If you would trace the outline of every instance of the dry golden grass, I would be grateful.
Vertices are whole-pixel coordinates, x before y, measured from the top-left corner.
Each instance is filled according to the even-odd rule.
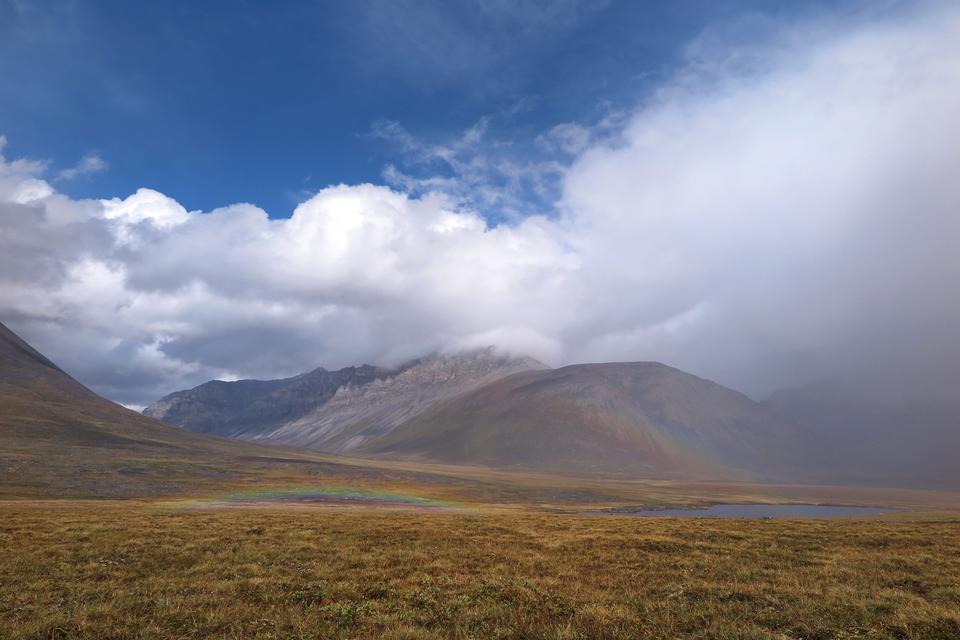
[[[5,638],[699,638],[960,638],[960,522],[950,520],[792,521],[677,520],[497,512],[446,513],[327,509],[167,511],[146,503],[25,503],[0,505],[0,637]]]

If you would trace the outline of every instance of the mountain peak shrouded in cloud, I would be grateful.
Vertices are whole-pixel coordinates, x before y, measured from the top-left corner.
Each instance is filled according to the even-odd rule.
[[[332,369],[363,361],[390,367],[432,351],[494,344],[554,364],[632,359],[662,361],[756,395],[822,378],[825,372],[877,369],[934,371],[960,355],[960,301],[954,292],[960,266],[953,239],[960,237],[960,184],[953,178],[960,169],[960,13],[950,4],[929,4],[895,19],[805,23],[780,29],[776,39],[741,49],[703,38],[685,66],[600,134],[585,124],[543,128],[538,149],[557,152],[559,196],[553,209],[498,223],[437,181],[437,188],[344,184],[323,188],[297,205],[290,218],[273,218],[255,204],[233,204],[202,212],[146,186],[126,196],[69,197],[44,162],[17,158],[17,139],[11,138],[0,161],[0,318],[83,382],[112,399],[137,405],[212,378],[281,377],[322,365]]]

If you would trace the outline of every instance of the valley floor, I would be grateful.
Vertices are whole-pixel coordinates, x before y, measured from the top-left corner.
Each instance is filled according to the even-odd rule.
[[[324,507],[301,509],[179,509],[147,502],[9,501],[0,505],[0,637],[5,638],[647,638],[960,638],[960,520],[948,517],[853,520],[767,521],[672,519],[537,513],[523,510],[412,511]]]

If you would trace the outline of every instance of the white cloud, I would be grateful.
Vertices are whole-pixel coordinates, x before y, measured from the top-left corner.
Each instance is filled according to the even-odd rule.
[[[161,193],[144,188],[124,199],[72,201],[45,182],[42,162],[0,160],[0,316],[72,372],[112,398],[138,405],[206,379],[293,374],[317,366],[394,362],[435,349],[494,343],[558,363],[594,360],[659,359],[754,392],[823,375],[848,363],[902,363],[911,358],[960,358],[959,254],[954,245],[960,234],[960,127],[960,13],[941,7],[909,20],[819,31],[813,39],[787,38],[772,48],[714,57],[734,61],[734,69],[691,67],[646,104],[612,137],[609,124],[600,137],[568,127],[545,137],[577,156],[561,173],[563,190],[558,212],[492,225],[465,204],[460,192],[483,167],[463,166],[465,150],[483,144],[483,127],[453,144],[427,148],[408,138],[408,147],[461,169],[454,190],[443,176],[408,193],[376,185],[330,186],[301,203],[290,219],[272,219],[255,205],[237,204],[205,213],[191,212]],[[744,64],[744,56],[764,56],[762,65]],[[479,177],[472,188],[490,188]]]
[[[903,22],[878,24],[838,36],[818,36],[814,44],[751,52],[766,57],[761,71],[738,76],[711,69],[709,82],[689,77],[662,91],[660,100],[634,115],[618,146],[587,150],[568,174],[564,204],[582,230],[577,236],[576,251],[590,266],[591,290],[604,297],[611,286],[631,293],[618,314],[595,304],[606,316],[585,334],[581,353],[642,352],[761,389],[774,371],[782,384],[786,372],[823,376],[841,360],[886,355],[890,344],[920,350],[932,339],[955,345],[957,334],[925,335],[920,326],[938,316],[955,318],[960,311],[949,285],[960,276],[960,261],[941,241],[960,232],[959,187],[950,176],[960,171],[960,131],[952,114],[960,112],[960,14],[950,9]],[[679,334],[664,335],[659,326],[696,308],[701,311]],[[752,70],[740,55],[728,57]]]
[[[140,241],[135,229],[145,226],[161,230],[168,229],[187,222],[189,215],[185,208],[173,199],[152,189],[140,188],[132,195],[124,199],[115,198],[100,201],[103,208],[103,218],[115,221],[117,243],[134,244]]]
[[[98,154],[92,153],[84,156],[72,167],[60,171],[57,175],[57,180],[72,180],[81,177],[91,175],[105,171],[108,167],[107,162]]]

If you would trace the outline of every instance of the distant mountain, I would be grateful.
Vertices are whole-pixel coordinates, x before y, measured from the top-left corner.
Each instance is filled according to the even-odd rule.
[[[365,386],[394,372],[366,365],[329,371],[322,368],[290,378],[275,380],[210,381],[192,389],[172,393],[144,409],[143,414],[173,425],[181,426],[193,432],[245,439],[254,439],[302,417],[329,402],[339,389],[348,386]]]
[[[200,436],[162,423],[108,401],[84,387],[4,325],[0,323],[0,495],[80,496],[139,496],[175,493],[255,475],[263,468],[278,469],[290,463],[309,460],[312,456],[252,444]]]
[[[745,477],[780,478],[788,471],[791,430],[748,397],[709,381],[655,362],[574,365],[553,370],[521,372],[436,404],[392,430],[389,434],[359,446],[357,453],[459,464],[474,464],[556,471],[616,473],[642,477],[687,478]]]
[[[394,369],[380,368],[367,365],[330,371],[321,368],[292,378],[265,381],[247,380],[232,382],[212,381],[192,389],[171,394],[145,409],[144,414],[193,431],[237,438],[307,446],[322,451],[345,452],[386,434],[399,424],[423,411],[434,402],[460,394],[519,371],[546,368],[542,363],[527,357],[513,357],[489,348],[454,354],[438,354],[414,360]]]

